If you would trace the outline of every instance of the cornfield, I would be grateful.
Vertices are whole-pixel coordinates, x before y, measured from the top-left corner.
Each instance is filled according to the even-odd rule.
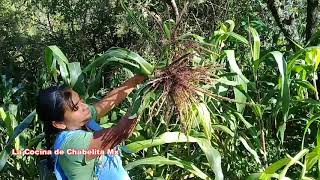
[[[0,179],[34,179],[46,176],[43,156],[20,156],[12,155],[12,149],[45,149],[45,143],[43,129],[30,99],[24,94],[31,91],[35,95],[38,89],[54,84],[63,84],[73,89],[81,95],[88,104],[93,104],[108,92],[135,74],[143,74],[148,78],[119,106],[100,120],[102,127],[109,128],[116,124],[128,109],[132,108],[131,116],[140,115],[140,120],[133,134],[121,147],[123,154],[123,164],[132,179],[213,179],[217,180],[228,179],[318,179],[320,172],[319,137],[319,121],[318,68],[320,61],[320,47],[317,42],[318,33],[314,33],[310,40],[304,44],[293,39],[285,40],[276,33],[270,38],[263,38],[269,34],[261,29],[265,28],[263,22],[246,20],[236,24],[233,20],[222,21],[209,33],[202,33],[184,21],[190,20],[191,14],[200,9],[192,9],[188,12],[191,5],[202,7],[203,2],[179,1],[180,6],[164,1],[165,6],[159,6],[160,2],[127,3],[121,0],[111,6],[116,14],[120,7],[124,13],[126,22],[130,33],[138,31],[143,43],[125,47],[125,43],[118,47],[104,46],[100,52],[98,46],[93,47],[94,53],[79,52],[84,59],[75,59],[71,52],[82,47],[63,48],[62,44],[46,46],[42,52],[41,65],[34,70],[39,74],[38,82],[30,82],[33,89],[25,88],[20,80],[6,77],[1,71],[0,96]],[[57,21],[62,22],[61,17],[49,19],[51,27]],[[71,23],[65,27],[77,29],[81,25]],[[272,38],[278,39],[270,44]],[[123,27],[119,25],[119,29],[125,31]],[[148,8],[140,8],[147,4]],[[198,25],[199,29],[206,27]]]

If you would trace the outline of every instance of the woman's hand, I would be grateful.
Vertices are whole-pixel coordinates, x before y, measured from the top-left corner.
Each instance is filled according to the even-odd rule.
[[[95,132],[94,131],[93,137],[88,148],[88,150],[98,149],[99,150],[104,150],[106,153],[108,149],[112,149],[123,141],[127,139],[131,135],[137,124],[139,119],[139,117],[133,118],[134,119],[129,119],[127,115],[121,119],[115,127],[105,129]],[[93,154],[89,154],[85,156],[87,160],[91,160],[99,155]]]

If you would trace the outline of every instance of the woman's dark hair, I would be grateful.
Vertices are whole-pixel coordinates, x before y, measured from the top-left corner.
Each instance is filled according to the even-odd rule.
[[[46,147],[48,149],[53,149],[53,143],[55,139],[56,134],[61,131],[53,126],[52,123],[54,121],[60,122],[64,120],[64,114],[67,106],[68,108],[73,109],[76,107],[72,100],[72,96],[71,89],[64,86],[52,86],[45,89],[40,92],[37,99],[36,111],[40,120],[43,122],[45,135]],[[53,168],[53,164],[51,159],[47,159],[49,160],[48,164],[49,168]]]

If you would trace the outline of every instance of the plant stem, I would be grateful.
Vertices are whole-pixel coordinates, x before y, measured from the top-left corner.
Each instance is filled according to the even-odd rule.
[[[261,140],[263,151],[264,162],[266,163],[267,161],[266,143],[265,138],[265,129],[263,119],[259,117],[260,126],[261,136]],[[255,83],[256,85],[256,89],[258,86],[258,82],[257,71],[256,74],[254,76]],[[259,104],[261,104],[260,99],[261,101],[260,97],[260,94],[258,90],[257,95],[257,100]]]
[[[316,100],[319,100],[318,90],[316,80],[317,80],[317,76],[316,71],[314,71],[313,76],[313,85],[316,90],[317,90],[315,96],[316,96]]]
[[[253,48],[251,43],[252,37],[252,36],[249,32],[249,38],[250,46],[252,54],[252,58],[253,62],[252,67],[254,68],[253,71],[255,86],[256,91],[257,89],[257,100],[258,104],[261,104],[261,98],[260,93],[258,89],[258,68],[256,68],[254,67],[254,63],[253,61],[257,60],[254,57],[253,52]],[[259,117],[258,118],[258,119],[260,126],[261,135],[260,140],[262,144],[262,148],[264,160],[264,161],[267,165],[267,153],[266,149],[265,132],[265,128],[263,118]],[[249,23],[250,25],[249,21],[250,22],[248,17],[248,25]]]
[[[261,137],[263,152],[264,161],[267,162],[267,156],[266,147],[265,136],[264,125],[263,120],[260,120],[261,128]]]
[[[176,18],[176,21],[178,19],[180,15],[179,16],[179,11],[176,4],[175,0],[171,0],[171,4],[175,14]]]

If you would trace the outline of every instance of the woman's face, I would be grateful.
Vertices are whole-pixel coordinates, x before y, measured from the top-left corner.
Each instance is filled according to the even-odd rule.
[[[79,95],[79,94],[72,90],[70,90],[71,94],[71,98],[74,105],[74,107],[73,108],[68,106],[64,107],[66,108],[64,115],[64,120],[62,123],[64,126],[63,125],[61,129],[74,130],[79,129],[87,123],[91,117],[91,114],[88,106]]]

